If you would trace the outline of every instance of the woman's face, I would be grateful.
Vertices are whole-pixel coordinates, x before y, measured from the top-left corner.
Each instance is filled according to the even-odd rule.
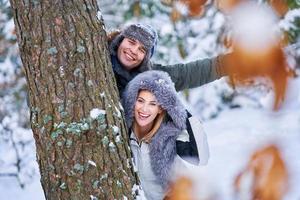
[[[146,90],[141,90],[138,95],[138,97],[135,104],[134,111],[135,120],[137,124],[141,127],[147,128],[151,128],[156,117],[156,116],[162,112],[162,110],[157,101],[155,96],[150,92]]]

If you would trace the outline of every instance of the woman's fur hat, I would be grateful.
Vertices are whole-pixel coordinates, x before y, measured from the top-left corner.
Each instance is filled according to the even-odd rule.
[[[134,108],[137,97],[140,90],[147,90],[154,94],[160,106],[165,110],[168,115],[172,120],[175,126],[180,129],[186,129],[186,120],[187,114],[185,109],[183,105],[178,97],[173,83],[169,75],[165,72],[155,70],[151,70],[139,74],[133,79],[129,82],[126,88],[122,99],[125,112],[125,117],[128,127],[131,127],[133,122],[134,116]]]

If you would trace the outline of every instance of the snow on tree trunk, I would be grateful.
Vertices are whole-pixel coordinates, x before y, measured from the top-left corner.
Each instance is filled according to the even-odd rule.
[[[108,51],[103,21],[99,16],[96,0],[74,0],[70,1],[58,0],[36,0],[28,1],[10,0],[13,12],[20,52],[28,85],[31,120],[31,124],[37,148],[37,159],[40,169],[42,185],[46,199],[122,199],[126,197],[132,199],[132,186],[136,180],[132,170],[126,132],[123,117],[120,111],[120,104]]]

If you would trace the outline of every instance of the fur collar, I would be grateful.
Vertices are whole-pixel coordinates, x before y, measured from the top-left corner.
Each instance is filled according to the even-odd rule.
[[[178,136],[181,132],[181,130],[175,127],[174,123],[170,122],[166,122],[168,123],[163,123],[157,132],[151,140],[150,144],[149,145],[151,165],[152,169],[154,173],[157,177],[160,183],[165,190],[170,180],[170,178],[174,161],[176,154],[176,140]]]

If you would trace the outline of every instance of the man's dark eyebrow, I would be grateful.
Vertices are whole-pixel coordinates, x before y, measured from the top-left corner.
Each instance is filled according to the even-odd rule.
[[[131,41],[136,42],[136,39],[132,38],[127,38]]]
[[[137,40],[133,38],[128,38],[130,41],[137,42]],[[142,44],[142,48],[146,53],[147,50],[145,46],[143,45]]]

